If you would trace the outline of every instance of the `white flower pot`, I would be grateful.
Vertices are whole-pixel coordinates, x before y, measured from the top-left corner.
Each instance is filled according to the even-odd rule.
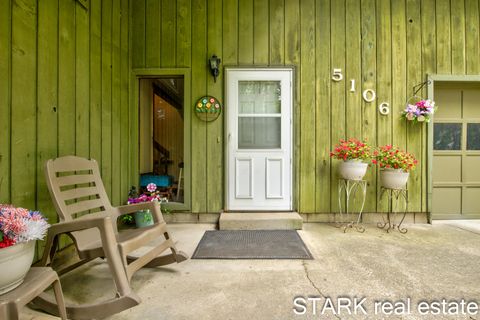
[[[362,180],[366,173],[368,167],[368,163],[364,163],[359,160],[346,160],[341,163],[339,167],[339,171],[340,175],[343,179],[350,180]]]
[[[409,172],[405,172],[401,169],[380,169],[380,183],[384,188],[397,189],[405,189],[409,176]]]
[[[24,243],[20,243],[6,248],[0,248],[0,294],[3,294],[12,290],[19,286],[23,282],[24,278],[29,270],[33,261],[36,241],[29,241]]]

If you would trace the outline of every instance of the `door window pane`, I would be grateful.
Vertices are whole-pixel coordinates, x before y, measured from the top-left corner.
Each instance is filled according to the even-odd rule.
[[[281,148],[281,117],[238,117],[238,149],[277,149]]]
[[[467,150],[480,150],[480,123],[468,123],[467,126]]]
[[[281,113],[281,90],[280,81],[239,81],[239,98],[239,114],[264,114]]]
[[[462,123],[434,123],[434,150],[461,150],[461,141]]]

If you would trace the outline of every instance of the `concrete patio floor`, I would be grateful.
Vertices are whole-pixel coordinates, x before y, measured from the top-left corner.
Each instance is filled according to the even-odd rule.
[[[348,230],[345,234],[330,224],[305,224],[300,234],[316,260],[191,260],[164,268],[146,269],[137,272],[132,279],[133,288],[143,300],[141,304],[109,318],[113,320],[156,319],[323,319],[383,319],[388,317],[382,312],[375,314],[374,301],[393,301],[411,299],[411,312],[389,318],[408,319],[480,319],[479,315],[440,316],[436,315],[420,315],[416,309],[419,302],[445,299],[475,301],[480,304],[480,229],[469,229],[448,223],[428,225],[408,225],[409,231],[405,235],[395,232],[388,234],[371,224],[363,234]],[[106,265],[101,260],[97,260],[62,278],[62,283],[67,300],[79,303],[113,295],[113,288]],[[191,256],[205,230],[215,229],[213,225],[190,224],[186,225],[170,225],[170,230],[179,248]],[[364,305],[368,314],[335,316],[330,312],[319,315],[326,297],[333,298],[335,303],[338,297],[357,298],[366,297]],[[318,303],[316,316],[312,310],[312,303],[308,304],[305,315],[296,315],[293,311],[293,299],[299,296],[316,296],[322,299]],[[22,319],[56,319],[25,307]]]

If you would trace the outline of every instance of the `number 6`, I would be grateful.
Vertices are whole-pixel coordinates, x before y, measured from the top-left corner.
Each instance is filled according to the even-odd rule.
[[[378,107],[380,114],[384,115],[388,115],[390,112],[389,103],[385,102],[382,102]]]
[[[343,74],[341,72],[343,71],[340,69],[333,69],[333,71],[332,80],[337,82],[342,80],[343,78]]]

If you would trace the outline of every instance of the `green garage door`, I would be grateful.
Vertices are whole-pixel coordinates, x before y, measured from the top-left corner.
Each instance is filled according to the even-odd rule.
[[[432,215],[433,219],[467,219],[480,218],[480,88],[461,88],[457,85],[456,89],[451,86],[435,87],[434,95],[436,103],[439,107],[434,119],[433,160],[433,192]]]

